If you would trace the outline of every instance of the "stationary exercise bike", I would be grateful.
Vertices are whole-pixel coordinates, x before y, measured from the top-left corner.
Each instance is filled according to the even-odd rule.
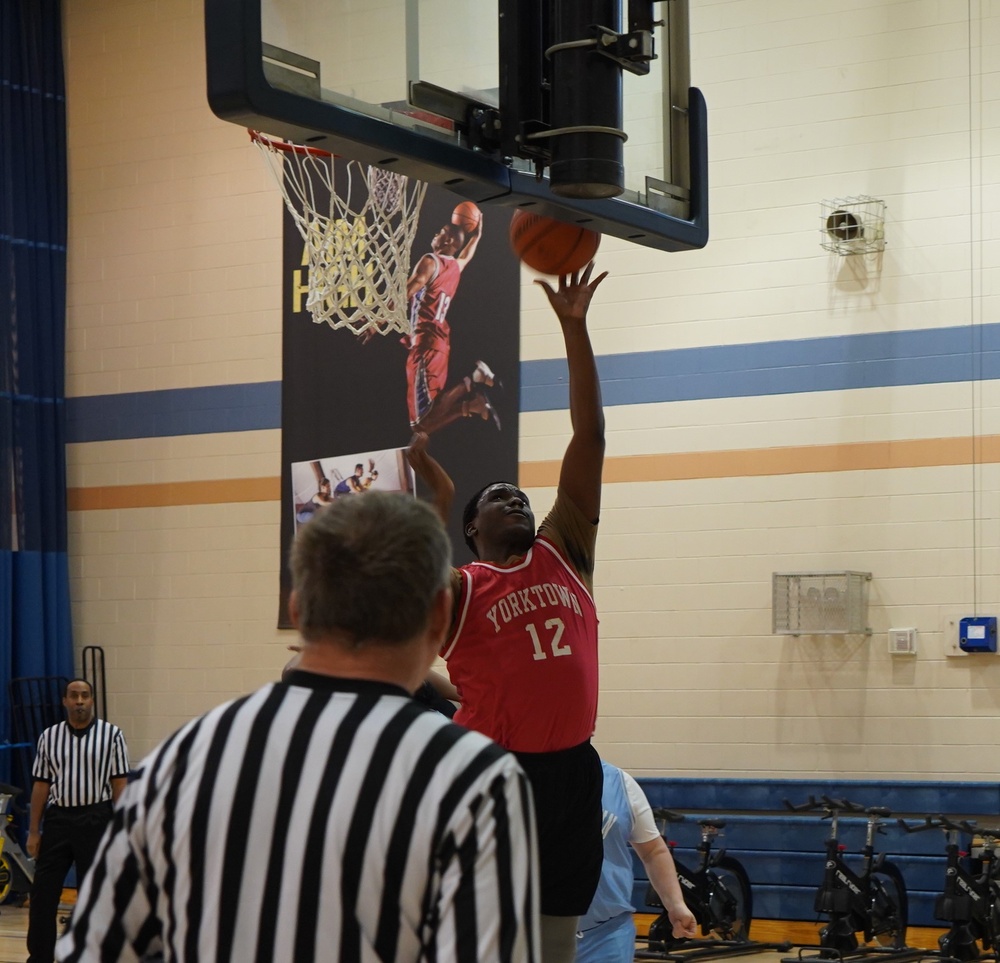
[[[923,823],[911,825],[899,818],[898,824],[909,833],[938,829],[944,832],[946,861],[944,888],[935,903],[934,918],[949,924],[949,930],[938,939],[941,956],[955,960],[968,961],[996,957],[1000,933],[1000,860],[997,850],[1000,845],[1000,827],[980,827],[968,820],[954,820],[942,815],[925,816]],[[982,838],[982,847],[978,860],[968,859],[968,853],[960,850],[959,839],[961,834]]]
[[[702,838],[696,849],[697,861],[694,867],[687,866],[674,855],[674,863],[685,902],[697,921],[703,939],[741,944],[749,943],[749,931],[752,919],[752,891],[748,876],[742,864],[723,849],[713,849],[713,842],[725,826],[725,820],[698,819]],[[664,911],[651,925],[649,933],[650,950],[668,951],[678,947],[695,945],[695,941],[674,939],[668,914]],[[658,807],[652,812],[665,839],[666,824],[685,820],[684,815]],[[650,885],[645,899],[650,906],[663,906],[655,889]]]
[[[901,870],[882,855],[875,852],[874,837],[891,812],[883,807],[865,807],[857,803],[823,795],[819,801],[812,796],[806,804],[794,805],[785,799],[786,807],[793,811],[822,810],[824,818],[831,819],[831,827],[825,843],[825,865],[823,881],[817,891],[814,903],[815,911],[829,919],[820,931],[821,955],[844,956],[859,951],[858,931],[862,933],[865,943],[876,942],[882,949],[905,950],[908,913],[907,893]],[[863,814],[867,820],[866,834],[859,871],[845,863],[838,833],[839,818],[842,813]]]
[[[20,788],[0,782],[0,903],[10,903],[23,904],[30,890],[34,876],[35,862],[22,848],[13,827],[14,813],[14,798],[21,792]]]

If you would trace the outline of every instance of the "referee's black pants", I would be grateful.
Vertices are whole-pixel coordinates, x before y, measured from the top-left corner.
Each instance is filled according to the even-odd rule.
[[[111,801],[88,806],[76,807],[50,806],[45,813],[40,844],[30,896],[27,942],[30,963],[52,963],[57,935],[57,913],[63,887],[70,867],[75,864],[78,887],[93,861],[99,843],[112,814]]]

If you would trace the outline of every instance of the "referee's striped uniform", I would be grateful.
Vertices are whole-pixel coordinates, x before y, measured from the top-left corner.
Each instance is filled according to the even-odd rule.
[[[48,804],[66,808],[85,807],[112,800],[110,779],[126,776],[129,770],[127,750],[123,734],[117,727],[101,719],[95,719],[84,729],[76,729],[65,721],[45,729],[39,738],[32,770],[33,779],[50,784]]]
[[[423,708],[396,686],[294,672],[285,684],[274,684],[218,708],[180,729],[144,761],[120,799],[112,828],[80,894],[70,933],[58,945],[58,960],[135,960],[161,952],[166,961],[261,963],[451,961],[535,963],[538,959],[536,857],[530,790],[515,759],[480,734],[470,732]]]

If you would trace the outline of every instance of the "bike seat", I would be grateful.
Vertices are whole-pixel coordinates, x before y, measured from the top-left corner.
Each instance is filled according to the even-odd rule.
[[[726,824],[726,820],[703,819],[699,821],[699,825],[710,828],[721,829],[725,828]]]
[[[22,792],[21,788],[19,787],[4,783],[0,783],[0,794],[5,794],[15,796]]]
[[[882,817],[888,817],[892,815],[891,810],[885,807],[868,807],[865,811],[867,814]]]
[[[652,808],[652,813],[655,819],[660,820],[664,820],[668,822],[678,822],[686,820],[684,815],[662,807]]]

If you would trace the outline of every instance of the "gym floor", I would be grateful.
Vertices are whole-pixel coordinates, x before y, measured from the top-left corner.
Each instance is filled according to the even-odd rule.
[[[0,906],[0,963],[23,963],[27,955],[25,940],[27,930],[28,916],[27,908],[8,906]]]
[[[755,940],[762,942],[774,942],[789,941],[796,944],[796,948],[786,952],[767,950],[749,957],[756,963],[779,963],[783,958],[798,955],[798,945],[807,945],[816,943],[819,924],[770,920],[755,920],[752,925],[751,932]],[[0,911],[0,963],[22,963],[26,957],[25,938],[27,930],[28,908],[1,906]],[[937,938],[944,930],[914,927],[908,933],[909,944],[930,949],[937,947]],[[637,918],[637,928],[640,934],[646,932],[654,916],[639,914]],[[67,911],[71,908],[67,902]]]
[[[0,963],[23,963],[27,956],[26,937],[28,926],[28,906],[0,905]],[[60,917],[67,917],[71,913],[76,897],[76,889],[64,889],[60,906]]]

